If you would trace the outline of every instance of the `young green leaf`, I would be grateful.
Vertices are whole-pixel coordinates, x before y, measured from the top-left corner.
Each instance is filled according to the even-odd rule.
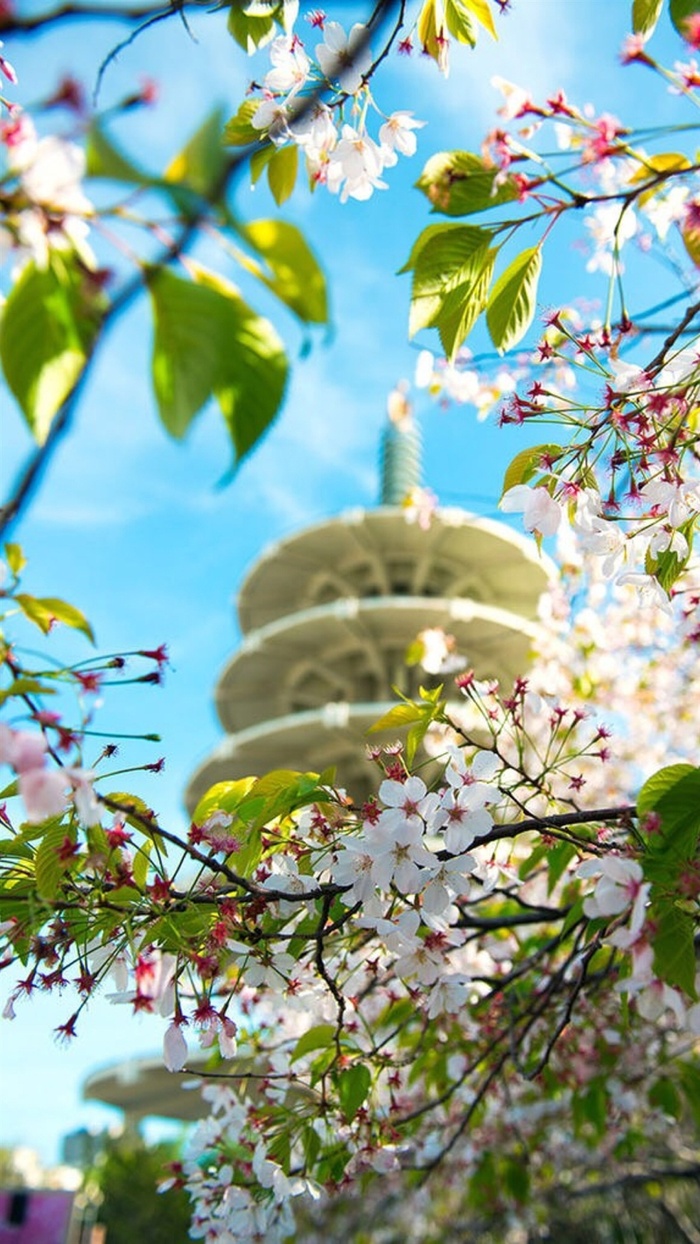
[[[209,197],[221,176],[226,162],[222,147],[222,110],[217,107],[209,115],[177,155],[173,158],[163,174],[164,182],[184,185],[205,198]]]
[[[255,221],[239,229],[241,236],[265,260],[270,276],[258,264],[250,265],[241,260],[303,323],[328,323],[328,312],[326,282],[322,269],[299,228],[284,221],[271,219]]]
[[[286,385],[288,366],[283,346],[271,324],[257,314],[245,303],[233,285],[198,266],[191,265],[197,279],[190,281],[174,276],[168,269],[154,269],[147,275],[155,322],[153,361],[153,382],[161,419],[168,431],[178,439],[185,435],[194,417],[212,395],[216,397],[232,440],[236,463],[252,449],[278,413]]]
[[[337,1086],[342,1112],[347,1123],[351,1122],[368,1096],[371,1085],[371,1074],[366,1065],[359,1063],[339,1072],[337,1079]]]
[[[460,287],[467,289],[473,285],[487,263],[491,233],[473,226],[449,224],[429,227],[415,244],[407,265],[413,268],[412,296],[409,317],[409,336],[413,336],[423,328],[436,326],[444,309],[446,325],[455,311],[450,302],[445,308],[445,300],[451,291]]]
[[[445,20],[449,32],[457,41],[475,47],[477,37],[475,27],[467,5],[464,0],[445,0],[444,8]]]
[[[501,497],[512,488],[518,485],[527,483],[539,472],[545,469],[543,465],[544,461],[553,462],[563,454],[562,446],[546,443],[521,450],[513,459],[505,471]]]
[[[481,156],[469,152],[452,151],[436,153],[428,160],[415,186],[426,195],[432,206],[431,210],[450,216],[463,216],[488,210],[516,198],[517,190],[512,178],[507,177],[496,186],[495,180],[499,170],[486,162]]]
[[[27,618],[36,624],[47,635],[57,621],[82,632],[93,644],[95,641],[94,634],[90,625],[85,616],[80,610],[59,598],[47,597],[39,598],[23,593],[18,593],[14,598]]]
[[[296,183],[298,168],[298,146],[293,142],[275,149],[274,153],[267,165],[267,174],[269,187],[275,201],[278,206],[285,202],[293,192]]]
[[[659,18],[663,5],[663,0],[633,0],[632,11],[632,25],[634,33],[647,38],[653,33]]]
[[[0,359],[7,384],[18,402],[33,435],[40,444],[44,443],[54,417],[79,380],[97,334],[102,314],[106,306],[104,296],[75,252],[53,252],[45,269],[29,263],[12,288],[5,304],[0,322]]]
[[[245,146],[258,141],[263,137],[262,131],[254,127],[251,122],[259,106],[259,100],[247,99],[240,106],[237,112],[225,125],[222,136],[223,144],[229,146]]]
[[[650,926],[653,930],[651,940],[654,953],[654,968],[660,979],[672,986],[679,986],[691,999],[696,997],[695,982],[696,968],[694,942],[694,921],[692,916],[668,902],[652,903],[649,915]]]
[[[526,249],[514,260],[496,282],[489,298],[486,319],[491,339],[499,352],[503,353],[515,346],[521,340],[531,323],[535,312],[537,286],[542,263],[540,246]]]

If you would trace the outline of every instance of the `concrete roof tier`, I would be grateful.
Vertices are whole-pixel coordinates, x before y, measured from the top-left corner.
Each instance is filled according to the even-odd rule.
[[[342,598],[400,595],[467,598],[503,608],[534,620],[539,598],[556,570],[548,557],[539,555],[534,543],[501,523],[455,509],[437,510],[427,530],[407,520],[406,508],[383,506],[370,510],[357,509],[308,528],[266,549],[245,578],[238,597],[239,620],[244,634],[290,613]]]

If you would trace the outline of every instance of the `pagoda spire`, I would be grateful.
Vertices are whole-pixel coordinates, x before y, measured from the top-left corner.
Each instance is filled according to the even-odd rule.
[[[383,506],[401,506],[412,490],[420,487],[422,482],[421,441],[420,431],[413,415],[412,406],[400,384],[389,396],[387,407],[388,418],[383,431],[380,446],[380,460],[381,482],[379,504]]]

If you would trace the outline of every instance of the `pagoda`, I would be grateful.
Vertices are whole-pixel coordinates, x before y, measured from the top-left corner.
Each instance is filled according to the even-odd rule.
[[[190,812],[212,784],[282,768],[318,772],[335,766],[337,783],[359,800],[376,787],[377,769],[366,759],[367,730],[397,702],[396,690],[410,697],[441,680],[406,664],[406,651],[422,630],[439,627],[449,635],[478,678],[508,684],[527,667],[537,627],[538,600],[553,572],[552,562],[539,554],[534,544],[505,525],[455,508],[437,510],[426,527],[413,520],[404,500],[420,485],[420,444],[418,428],[405,402],[397,418],[388,422],[382,438],[380,502],[375,508],[352,510],[312,526],[266,548],[245,577],[237,599],[242,642],[221,673],[214,699],[225,737],[192,775],[185,796]]]

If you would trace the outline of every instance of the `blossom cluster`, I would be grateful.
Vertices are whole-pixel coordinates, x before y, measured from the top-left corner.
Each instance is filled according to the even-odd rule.
[[[344,203],[349,199],[368,200],[376,189],[387,189],[382,173],[397,164],[399,155],[412,156],[417,149],[416,130],[423,125],[408,111],[395,111],[383,120],[376,139],[367,131],[368,108],[375,107],[365,83],[373,61],[367,43],[368,31],[358,23],[347,34],[337,21],[323,22],[323,40],[315,49],[316,61],[310,59],[298,35],[279,35],[270,47],[271,69],[265,74],[262,85],[263,97],[251,117],[252,126],[279,147],[295,143],[304,156],[311,185],[324,185]],[[336,94],[330,104],[309,97],[309,91],[323,82]],[[348,100],[352,123],[336,120],[336,112],[342,117]]]

